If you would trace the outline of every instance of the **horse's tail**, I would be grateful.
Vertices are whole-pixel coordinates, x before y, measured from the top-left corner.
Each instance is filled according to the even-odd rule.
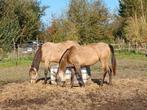
[[[113,46],[109,44],[109,47],[111,51],[111,55],[112,53],[111,58],[112,70],[113,74],[116,75],[116,60],[114,52],[114,50]]]
[[[40,44],[34,56],[31,67],[36,68],[37,72],[38,71],[40,62],[41,62],[42,56],[42,44]]]

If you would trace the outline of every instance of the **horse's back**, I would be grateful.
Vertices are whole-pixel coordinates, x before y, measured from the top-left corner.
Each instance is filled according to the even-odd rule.
[[[99,42],[101,43],[96,43],[91,47],[95,48],[95,50],[100,58],[104,58],[109,57],[111,52],[108,44],[107,43]]]
[[[68,59],[70,63],[79,64],[83,66],[86,66],[96,63],[99,58],[98,58],[97,54],[94,49],[95,48],[91,48],[90,46],[73,46],[68,50],[70,51],[68,57]]]
[[[68,57],[70,62],[79,63],[80,65],[84,65],[85,66],[94,64],[102,58],[109,58],[110,54],[110,49],[108,44],[101,42],[99,43],[93,43],[88,45],[78,46],[72,46],[70,49],[70,55]]]
[[[63,43],[75,45],[79,45],[77,41],[68,40]]]
[[[67,49],[72,46],[75,45],[75,46],[80,44],[78,44],[78,43],[74,41],[69,41],[68,39],[68,41],[57,43],[47,42],[42,45],[43,58],[44,60],[47,59],[53,62],[54,62],[58,63],[62,55],[66,50]]]

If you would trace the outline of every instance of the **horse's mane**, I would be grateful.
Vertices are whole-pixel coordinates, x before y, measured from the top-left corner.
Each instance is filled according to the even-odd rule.
[[[42,50],[42,44],[40,45],[39,46],[34,56],[32,63],[31,68],[36,68],[37,72],[38,71],[40,62],[42,57],[42,53],[41,48]]]
[[[62,55],[59,62],[59,65],[61,68],[66,65],[63,65],[65,63],[62,63],[66,60],[64,59],[68,60],[65,58],[69,55],[67,54],[70,54],[71,49],[75,47],[76,46],[71,46],[70,48],[66,49],[66,50]],[[61,64],[62,64],[62,65],[61,65]]]

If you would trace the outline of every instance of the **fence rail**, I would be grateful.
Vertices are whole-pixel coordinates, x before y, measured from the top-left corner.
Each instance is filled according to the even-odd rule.
[[[32,45],[32,48],[31,46],[21,45],[23,46],[19,46],[11,52],[6,54],[6,52],[5,54],[1,48],[0,51],[0,61],[5,58],[15,59],[17,60],[27,56],[31,56],[33,57],[36,51],[37,47],[37,46]],[[136,44],[132,45],[131,44],[119,43],[115,44],[117,43],[113,44],[110,44],[113,46],[116,52],[117,51],[125,51],[138,53],[145,54],[147,57],[147,45],[145,44],[140,46]]]
[[[134,44],[133,45],[124,43],[119,43],[121,44],[111,44],[115,49],[117,51],[126,51],[138,53],[147,54],[147,45],[145,44],[142,45]]]

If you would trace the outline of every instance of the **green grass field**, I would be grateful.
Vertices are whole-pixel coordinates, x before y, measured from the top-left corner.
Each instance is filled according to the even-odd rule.
[[[15,59],[6,58],[0,61],[0,68],[11,67],[19,65],[27,65],[31,63],[33,58],[31,57],[21,57],[23,58]]]

